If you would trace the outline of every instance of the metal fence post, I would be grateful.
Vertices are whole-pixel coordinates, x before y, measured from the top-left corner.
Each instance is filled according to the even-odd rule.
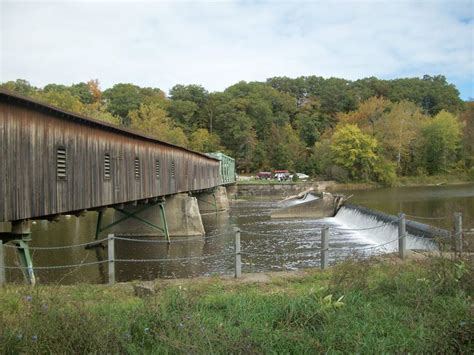
[[[115,257],[114,238],[114,234],[109,234],[108,237],[108,276],[109,284],[111,285],[115,283]]]
[[[399,256],[401,259],[405,259],[406,255],[406,218],[404,213],[399,213],[398,218],[399,216],[398,229],[398,238],[399,236],[398,242],[399,252]]]
[[[454,215],[454,228],[455,232],[454,237],[454,249],[456,253],[462,253],[462,244],[463,240],[462,235],[463,237],[462,230],[462,213],[460,212],[455,212]]]
[[[0,238],[0,287],[6,284],[5,261],[4,256],[4,251],[3,242]]]
[[[328,254],[329,244],[328,246],[329,238],[329,229],[327,226],[323,226],[323,227],[321,231],[321,269],[325,270],[328,266]]]
[[[237,278],[241,276],[241,254],[240,235],[240,230],[239,228],[235,228],[235,278]]]

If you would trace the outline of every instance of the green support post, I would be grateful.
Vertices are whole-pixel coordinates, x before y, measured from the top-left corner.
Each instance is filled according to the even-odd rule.
[[[167,239],[169,245],[171,243],[168,229],[165,211],[164,203],[160,203],[159,206],[160,211],[160,215],[163,225],[163,232],[164,234]]]
[[[99,235],[101,232],[101,226],[103,218],[103,211],[99,210],[101,211],[98,211],[97,225],[96,228],[95,240],[98,240],[99,236]]]
[[[33,265],[28,245],[28,241],[24,239],[20,240],[14,240],[11,242],[17,246],[17,251],[25,278],[28,283],[33,286],[36,284],[36,280],[34,272]]]

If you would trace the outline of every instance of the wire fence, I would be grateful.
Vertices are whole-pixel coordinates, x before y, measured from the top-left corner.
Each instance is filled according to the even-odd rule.
[[[168,244],[168,240],[158,239],[143,239],[118,236],[111,234],[106,238],[87,243],[45,247],[27,247],[31,250],[57,250],[97,246],[107,241],[108,256],[106,260],[76,263],[67,265],[35,266],[31,264],[19,266],[4,266],[4,256],[2,246],[13,248],[25,251],[26,246],[19,244],[0,244],[0,285],[6,282],[5,270],[21,270],[26,271],[67,269],[106,264],[109,270],[109,283],[115,283],[115,263],[138,263],[202,261],[209,259],[224,259],[231,258],[234,262],[235,277],[239,277],[242,264],[241,257],[250,259],[261,258],[311,258],[315,260],[320,260],[322,270],[328,266],[329,252],[331,252],[333,261],[343,259],[357,253],[365,253],[376,250],[382,251],[389,244],[398,243],[399,258],[405,258],[407,234],[405,220],[409,215],[400,214],[399,218],[392,221],[381,223],[375,226],[364,228],[342,228],[323,226],[320,230],[321,240],[320,247],[301,252],[281,253],[263,253],[241,248],[240,238],[241,234],[257,236],[264,238],[275,237],[275,235],[237,229],[203,237],[202,236],[172,239],[172,243],[187,243],[195,241],[203,241],[223,238],[228,239],[234,235],[234,247],[233,252],[225,252],[208,255],[149,259],[131,259],[115,258],[115,241],[138,243]],[[389,226],[393,226],[397,223],[398,237],[380,244],[360,247],[345,248],[329,245],[329,230],[338,232],[363,231],[372,230]],[[460,252],[462,247],[462,220],[459,213],[455,217],[455,226],[453,236],[457,238],[456,251]]]
[[[453,219],[453,216],[441,216],[437,217],[419,216],[407,214],[405,214],[406,217],[415,219],[426,220],[449,220]]]

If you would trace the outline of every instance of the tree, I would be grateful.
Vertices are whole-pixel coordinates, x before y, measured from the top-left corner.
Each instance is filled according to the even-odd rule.
[[[466,161],[467,167],[474,167],[474,101],[466,102],[465,109],[461,115],[460,120],[463,125],[463,144],[464,156]]]
[[[166,142],[183,146],[187,146],[187,139],[181,128],[175,126],[171,119],[168,116],[166,111],[158,104],[155,103],[150,105],[144,104],[140,105],[139,109],[131,111],[129,115],[131,124],[130,127],[149,135],[153,136],[158,139]]]
[[[423,154],[423,163],[428,173],[433,174],[441,172],[447,172],[451,164],[457,162],[457,155],[461,139],[461,127],[456,117],[452,114],[443,110],[430,121],[422,128],[422,135],[421,150]]]
[[[379,144],[375,138],[363,133],[356,125],[347,124],[337,127],[332,139],[331,149],[333,156],[334,163],[345,168],[349,173],[350,178],[357,180],[374,180],[389,185],[393,183],[396,177],[393,165],[383,160],[378,154],[379,148]]]
[[[268,144],[266,148],[271,167],[278,169],[286,169],[294,171],[295,169],[302,170],[306,164],[306,151],[304,145],[299,138],[298,134],[292,129],[290,124],[281,127],[273,124],[271,130],[272,142]]]
[[[203,87],[199,85],[181,85],[179,84],[170,89],[170,98],[173,100],[178,100],[194,102],[197,106],[202,107],[205,103],[209,95],[208,91]]]
[[[416,146],[421,134],[421,129],[425,123],[429,118],[422,113],[420,108],[411,102],[405,101],[394,103],[388,112],[384,112],[375,127],[374,135],[381,144],[383,154],[386,158],[396,162],[399,172],[406,174],[413,165],[413,160],[416,153]]]
[[[383,116],[387,112],[391,109],[392,103],[388,100],[382,97],[371,97],[361,103],[357,110],[347,113],[341,112],[338,114],[338,118],[342,123],[355,124],[365,132],[376,136],[376,127]]]
[[[101,103],[102,101],[102,92],[100,86],[99,80],[97,79],[92,79],[87,82],[87,84],[88,88],[93,98],[93,103]]]
[[[122,125],[126,126],[130,126],[130,119],[128,116],[129,112],[138,109],[140,106],[142,99],[140,92],[140,88],[136,85],[124,83],[120,83],[115,85],[111,88],[104,91],[103,95],[106,100],[107,110],[114,115],[120,117]]]
[[[193,132],[190,137],[189,142],[189,147],[194,150],[201,152],[215,152],[223,150],[223,148],[221,145],[219,136],[215,134],[211,133],[205,128],[200,128]]]
[[[9,81],[1,84],[1,87],[4,89],[15,92],[21,95],[28,96],[33,96],[36,92],[38,89],[30,84],[29,82],[23,79],[18,79],[14,81]]]
[[[77,113],[81,113],[85,107],[81,102],[78,97],[72,95],[68,89],[64,87],[59,86],[53,87],[50,86],[48,90],[39,92],[35,95],[38,99],[63,109]]]
[[[82,104],[90,104],[94,103],[95,99],[92,93],[91,92],[90,87],[87,83],[81,82],[82,83],[74,84],[72,85],[69,90],[73,96],[74,96],[78,97]]]
[[[173,100],[170,104],[168,110],[170,115],[183,129],[189,133],[193,131],[198,127],[198,123],[195,119],[199,108],[197,104],[191,101],[177,100]]]

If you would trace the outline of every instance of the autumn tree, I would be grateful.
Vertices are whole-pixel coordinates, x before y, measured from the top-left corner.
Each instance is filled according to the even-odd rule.
[[[214,133],[209,133],[208,129],[202,128],[195,130],[190,136],[189,141],[189,147],[194,150],[201,152],[215,152],[223,150],[219,136]]]
[[[392,184],[396,177],[393,165],[386,162],[379,156],[379,144],[375,138],[363,133],[356,125],[347,124],[337,127],[332,139],[331,149],[334,163],[347,169],[351,178],[357,180],[373,180],[381,182],[385,184]]]
[[[130,127],[163,141],[182,146],[187,146],[187,138],[182,129],[176,126],[172,120],[168,117],[167,112],[159,104],[155,103],[149,105],[143,104],[136,110],[134,110],[129,113],[130,121]]]

